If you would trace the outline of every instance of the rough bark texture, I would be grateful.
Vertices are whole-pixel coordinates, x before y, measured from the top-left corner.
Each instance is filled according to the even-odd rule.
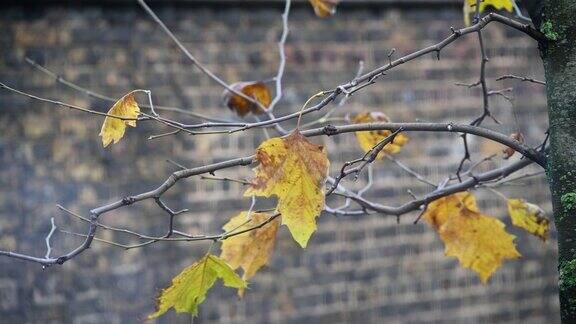
[[[546,44],[541,44],[541,50],[546,74],[550,132],[550,150],[548,168],[548,176],[552,195],[555,221],[558,232],[559,252],[559,281],[562,323],[576,323],[576,167],[576,89],[576,0],[545,0],[542,10],[536,5],[531,12],[534,21],[539,22],[539,27],[549,40]]]

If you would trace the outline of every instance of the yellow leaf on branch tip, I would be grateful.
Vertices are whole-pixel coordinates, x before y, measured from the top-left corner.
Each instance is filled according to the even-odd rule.
[[[324,187],[329,166],[329,162],[325,149],[308,141],[297,129],[286,138],[273,138],[261,143],[256,152],[256,159],[260,164],[254,169],[255,177],[252,181],[244,196],[260,196],[269,197],[273,195],[278,197],[277,210],[281,213],[282,223],[287,226],[294,239],[304,248],[312,234],[316,229],[316,219],[324,208]]]
[[[228,287],[241,289],[247,287],[246,282],[239,277],[234,271],[225,261],[218,257],[207,253],[203,258],[185,269],[173,279],[171,285],[167,288],[163,290],[157,300],[157,305],[156,312],[148,316],[148,319],[152,319],[162,315],[172,307],[177,313],[186,312],[196,316],[198,312],[198,307],[204,300],[209,289],[213,286],[217,279],[221,279],[224,285]]]
[[[541,240],[546,241],[549,230],[549,221],[545,216],[544,211],[536,205],[527,202],[522,199],[508,199],[508,209],[513,225],[524,229],[530,233],[540,238]]]
[[[514,8],[514,4],[513,1],[515,0],[481,0],[480,3],[480,12],[483,12],[486,8],[491,6],[492,7],[497,10],[505,10],[511,12],[512,12]],[[477,0],[465,0],[467,1],[469,6],[471,7],[475,7],[477,3]]]
[[[242,278],[244,280],[250,280],[259,269],[267,264],[270,256],[274,248],[277,233],[281,218],[277,217],[264,226],[238,235],[232,236],[224,240],[222,244],[222,249],[221,258],[227,261],[232,269],[242,268],[244,272]],[[252,228],[264,223],[270,219],[270,215],[263,213],[252,213],[248,219],[248,213],[243,212],[233,218],[222,228],[227,232],[231,231],[238,232]],[[244,292],[244,288],[239,288],[239,294],[242,298]]]
[[[374,130],[372,131],[365,131],[355,132],[357,140],[360,146],[365,153],[369,151],[381,141],[392,134],[392,132],[388,130]],[[356,115],[352,120],[353,124],[370,123],[386,123],[391,121],[385,114],[377,112],[364,112]],[[399,153],[401,149],[409,140],[408,136],[404,135],[403,133],[399,133],[395,137],[392,143],[387,144],[377,156],[377,159],[382,159],[385,153],[394,154]]]
[[[323,18],[328,17],[336,13],[336,7],[339,2],[339,0],[309,0],[313,8],[315,13],[317,17]]]
[[[105,147],[112,143],[116,143],[124,136],[125,132],[126,126],[136,127],[136,119],[140,112],[140,108],[134,98],[135,91],[132,91],[124,96],[116,102],[108,112],[108,115],[117,116],[123,118],[132,119],[128,120],[107,116],[104,121],[99,136],[101,136],[103,145]]]
[[[463,14],[464,24],[465,26],[469,26],[471,25],[470,21],[470,17],[472,14],[472,9],[468,3],[467,4],[467,0],[465,0],[463,6]]]
[[[445,246],[445,255],[458,258],[462,267],[471,269],[477,272],[482,282],[486,283],[492,273],[499,268],[504,260],[519,258],[520,256],[513,241],[515,237],[507,232],[504,225],[501,221],[478,212],[473,196],[468,193],[459,193],[437,200],[429,205],[424,217],[437,231]]]
[[[481,0],[480,3],[479,12],[481,13],[485,11],[487,7],[492,7],[496,10],[505,10],[511,13],[514,9],[514,0]],[[470,25],[470,16],[476,12],[476,8],[477,0],[464,0],[464,10],[463,8],[465,25],[468,26]]]

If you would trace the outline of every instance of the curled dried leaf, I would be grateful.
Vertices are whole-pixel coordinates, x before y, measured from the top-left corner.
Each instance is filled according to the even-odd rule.
[[[381,141],[392,134],[392,132],[387,130],[375,130],[371,131],[363,131],[354,133],[360,146],[365,153],[369,151]],[[356,115],[351,121],[356,124],[365,123],[386,123],[391,121],[385,114],[378,112],[364,112]],[[378,154],[377,159],[382,159],[385,153],[396,154],[400,152],[402,147],[409,141],[409,137],[403,133],[399,133],[394,139],[392,143],[387,144]]]
[[[503,157],[504,159],[508,159],[514,155],[515,151],[515,150],[509,147],[507,147],[503,149]],[[524,143],[524,138],[522,134],[523,133],[514,133],[510,135],[510,138],[515,140],[521,143]]]
[[[235,83],[230,86],[236,92],[242,93],[248,97],[253,99],[261,104],[262,106],[267,108],[271,102],[271,94],[266,84],[262,82],[254,82],[239,82]],[[238,95],[228,90],[225,90],[224,95],[224,100],[228,108],[236,112],[240,116],[244,116],[251,112],[254,114],[260,114],[264,113],[261,107]]]
[[[550,221],[546,218],[545,213],[539,206],[529,203],[521,199],[507,199],[509,213],[512,220],[513,225],[521,228],[538,237],[543,241],[546,241],[548,234]]]
[[[140,108],[134,98],[135,91],[132,91],[121,98],[114,104],[108,112],[108,115],[116,116],[129,119],[129,120],[107,116],[105,119],[99,134],[102,138],[102,142],[104,147],[108,146],[111,143],[116,143],[125,135],[126,126],[136,127],[136,119],[140,112]]]
[[[315,13],[317,17],[323,18],[328,17],[336,13],[336,7],[339,2],[339,0],[309,0],[313,8]]]

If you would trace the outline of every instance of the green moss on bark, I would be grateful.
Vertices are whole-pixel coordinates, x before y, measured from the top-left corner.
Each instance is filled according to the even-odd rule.
[[[549,21],[545,21],[542,25],[540,30],[548,39],[553,41],[558,40],[560,36],[558,33],[554,31],[554,28],[552,22]]]
[[[576,289],[576,260],[572,260],[570,261],[561,263],[559,267],[559,286],[561,293],[570,293]],[[562,312],[568,314],[576,312],[576,296],[569,296],[568,300],[566,300],[563,306]]]
[[[561,196],[561,202],[563,207],[568,210],[573,210],[576,206],[576,193],[572,192],[570,192]]]

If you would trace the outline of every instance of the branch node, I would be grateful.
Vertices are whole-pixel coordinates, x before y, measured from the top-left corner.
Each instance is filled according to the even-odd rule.
[[[323,133],[328,136],[332,136],[338,134],[338,131],[336,127],[332,125],[326,125],[323,129]]]
[[[126,206],[129,205],[133,204],[136,201],[134,197],[129,196],[122,198],[122,204]]]
[[[56,263],[60,265],[61,265],[68,260],[68,257],[64,256],[60,256],[62,257],[58,257],[56,260]]]

